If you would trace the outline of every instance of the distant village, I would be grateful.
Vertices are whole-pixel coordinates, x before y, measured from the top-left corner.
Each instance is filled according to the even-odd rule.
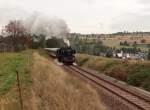
[[[143,61],[148,59],[148,56],[149,52],[147,51],[143,51],[139,48],[133,48],[137,46],[135,45],[144,45],[148,48],[150,49],[150,42],[144,39],[143,41],[143,39],[137,42],[136,40],[135,42],[136,38],[141,38],[148,37],[150,40],[150,32],[131,32],[133,33],[125,31],[124,32],[120,32],[112,34],[84,34],[76,33],[72,33],[68,35],[68,38],[71,38],[83,40],[92,40],[99,41],[107,39],[112,39],[119,36],[119,37],[123,38],[127,38],[125,37],[130,36],[131,39],[132,37],[132,41],[128,41],[128,42],[124,40],[123,42],[121,38],[120,40],[120,44],[118,45],[123,46],[127,47],[126,48],[118,49],[108,49],[108,50],[103,52],[99,52],[99,54],[97,54],[97,55],[105,57],[110,57],[122,59],[128,59],[137,60],[141,60]]]
[[[132,54],[134,53],[125,53],[122,51],[118,52],[113,52],[109,53],[105,52],[106,53],[103,52],[98,55],[105,57],[117,58],[122,59],[135,60],[141,60],[142,61],[147,60],[147,57],[148,53],[141,52],[137,53]]]

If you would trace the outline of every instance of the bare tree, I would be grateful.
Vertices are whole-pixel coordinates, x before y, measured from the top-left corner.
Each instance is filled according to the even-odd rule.
[[[13,35],[13,37],[16,37],[20,34],[24,34],[25,33],[25,29],[22,22],[19,20],[12,20],[14,21],[10,21],[5,27],[6,31],[7,32],[11,35]]]
[[[25,48],[26,45],[29,40],[29,38],[27,36],[26,30],[24,26],[23,27],[23,23],[19,20],[13,20],[9,22],[5,27],[5,31],[8,35],[10,37],[11,43],[14,49],[14,51],[19,51]]]

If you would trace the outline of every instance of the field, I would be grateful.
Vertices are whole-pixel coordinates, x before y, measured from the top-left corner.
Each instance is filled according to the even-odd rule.
[[[19,53],[1,53],[0,56],[0,109],[5,110],[10,110],[10,108],[16,110],[20,110],[18,109],[20,105],[19,104],[19,99],[17,87],[16,76],[16,71],[18,71],[23,91],[24,93],[27,89],[26,88],[30,85],[31,81],[29,78],[29,72],[32,60],[31,59],[32,51],[30,50]],[[25,97],[28,93],[25,93],[24,96]],[[15,105],[17,106],[14,106]]]
[[[116,37],[106,38],[105,39],[103,38],[101,39],[104,45],[111,47],[121,48],[124,47],[133,47],[131,46],[120,46],[120,42],[122,42],[126,41],[130,43],[132,43],[136,41],[136,42],[141,44],[141,40],[145,39],[143,40],[147,41],[144,43],[149,44],[150,44],[150,37],[148,36],[141,37],[139,36],[140,37],[136,36],[114,36]],[[144,44],[143,45],[139,45],[136,47],[143,49],[141,50],[147,51],[148,49]]]
[[[150,62],[148,61],[136,61],[132,60],[128,61],[119,59],[111,58],[107,58],[94,56],[82,54],[77,54],[76,57],[77,62],[79,65],[84,67],[93,69],[99,71],[101,73],[103,73],[120,80],[124,81],[129,84],[142,88],[148,91],[150,91]]]

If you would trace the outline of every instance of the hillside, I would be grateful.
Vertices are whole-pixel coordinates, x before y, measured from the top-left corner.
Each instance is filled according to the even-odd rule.
[[[77,53],[76,58],[78,65],[79,65],[83,67],[88,68],[99,71],[100,73],[104,73],[105,74],[113,77],[120,80],[124,81],[129,84],[142,88],[148,91],[150,91],[150,62],[148,61],[137,61],[131,60],[129,61],[120,59],[110,58],[101,57],[89,55],[82,54],[78,54]]]
[[[144,51],[147,51],[148,49],[149,48],[145,45],[150,44],[150,37],[148,36],[136,36],[128,35],[126,36],[116,36],[112,37],[108,38],[110,37],[103,39],[105,38],[100,38],[105,46],[113,47],[117,48],[121,48],[124,47],[128,48],[132,47],[133,43],[136,42],[138,42],[136,43],[140,45],[137,45],[137,48],[139,48]],[[121,47],[120,42],[125,42],[125,41],[129,43],[130,44],[132,45],[129,46],[122,46]],[[142,40],[146,41],[144,42],[146,43],[141,43]]]

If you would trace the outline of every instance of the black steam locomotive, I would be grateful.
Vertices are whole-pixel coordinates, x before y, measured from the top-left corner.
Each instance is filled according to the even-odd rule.
[[[50,56],[57,58],[58,61],[63,63],[69,65],[73,64],[75,61],[75,56],[74,56],[76,52],[75,50],[70,47],[63,47],[59,48],[45,48],[45,49],[48,53]]]
[[[76,53],[75,50],[74,50],[70,47],[63,47],[59,49],[57,49],[56,56],[59,62],[61,62],[65,64],[71,64],[75,62],[75,58],[74,54]]]

